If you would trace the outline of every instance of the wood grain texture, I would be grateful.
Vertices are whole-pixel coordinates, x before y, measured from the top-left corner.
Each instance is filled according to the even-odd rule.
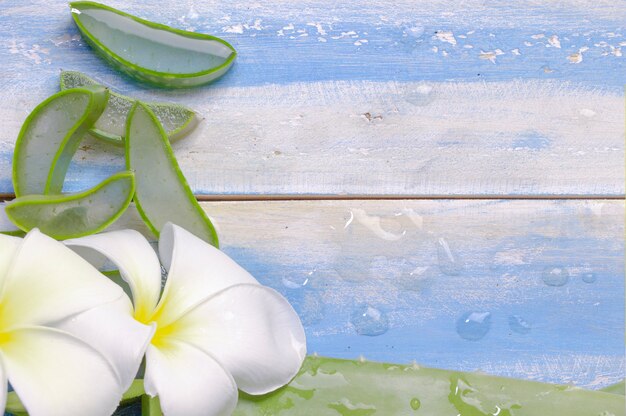
[[[276,0],[248,5],[225,2],[162,2],[151,4],[112,1],[111,5],[153,20],[181,28],[216,34],[231,42],[241,53],[231,73],[214,85],[187,91],[154,90],[121,76],[99,59],[80,39],[64,2],[22,4],[14,0],[3,1],[0,22],[5,29],[0,35],[0,55],[6,75],[0,79],[0,97],[5,105],[0,110],[0,193],[11,193],[10,166],[13,145],[23,119],[38,102],[57,90],[59,68],[82,71],[125,94],[148,100],[181,102],[196,109],[206,118],[196,133],[174,149],[195,193],[201,195],[335,195],[480,196],[539,195],[624,196],[624,43],[625,1],[565,1],[547,4],[532,1],[491,3],[432,1],[420,3],[379,1],[343,4],[320,0],[310,0],[296,4]],[[121,155],[86,141],[69,176],[68,190],[85,189],[122,167]]]
[[[516,201],[495,200],[489,201],[346,201],[206,202],[201,204],[217,225],[223,249],[263,283],[278,290],[290,300],[305,324],[309,352],[331,357],[356,358],[361,355],[372,360],[402,363],[417,362],[427,366],[468,371],[480,370],[491,374],[558,383],[570,383],[589,388],[599,388],[621,380],[625,374],[624,339],[624,201]],[[389,330],[378,336],[358,335],[352,322],[355,311],[366,304],[386,315]],[[454,326],[465,312],[491,313],[491,328],[481,340],[471,341],[460,337]],[[570,276],[562,287],[545,285],[544,273],[558,267]],[[146,231],[137,213],[131,210],[113,227],[131,227]],[[527,332],[508,321],[515,315],[527,322]],[[455,260],[451,263],[442,240]],[[0,226],[7,228],[7,220],[1,220]]]

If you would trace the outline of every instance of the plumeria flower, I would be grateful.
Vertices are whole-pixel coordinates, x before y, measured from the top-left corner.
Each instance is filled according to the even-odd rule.
[[[153,329],[137,322],[118,312],[131,306],[120,287],[109,281],[91,265],[62,244],[44,235],[35,229],[29,232],[23,239],[0,234],[0,409],[5,409],[8,379],[30,416],[72,416],[97,415],[108,416],[115,410],[123,393],[132,382]],[[121,342],[117,342],[121,333],[126,338]],[[85,327],[92,329],[84,333],[80,329]]]
[[[272,289],[263,286],[225,254],[178,226],[166,224],[160,233],[159,256],[169,275],[161,295],[161,269],[156,253],[140,233],[130,230],[116,231],[65,241],[69,245],[96,265],[103,260],[102,255],[117,266],[130,289],[134,306],[133,316],[139,322],[156,326],[156,331],[146,351],[145,392],[153,397],[158,396],[164,416],[200,416],[229,414],[234,410],[238,396],[237,388],[254,395],[270,392],[288,383],[299,370],[306,352],[304,331],[297,315],[285,298]]]

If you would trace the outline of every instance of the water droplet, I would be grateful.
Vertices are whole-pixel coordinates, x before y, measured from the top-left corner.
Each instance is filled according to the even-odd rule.
[[[531,325],[524,319],[518,315],[513,315],[509,317],[508,321],[510,329],[515,332],[521,334],[525,334],[529,333],[531,329]]]
[[[356,332],[360,335],[375,336],[383,334],[387,331],[389,326],[387,317],[383,312],[369,305],[365,304],[358,307],[352,315],[351,320],[352,325],[355,327]]]
[[[440,270],[445,274],[453,276],[459,275],[461,271],[463,266],[455,252],[451,249],[447,241],[443,238],[439,238],[437,244],[437,251],[439,266]]]
[[[406,231],[395,217],[382,217],[374,215],[369,215],[365,210],[356,208],[351,210],[350,217],[344,225],[344,229],[348,229],[353,224],[354,220],[365,227],[374,235],[386,241],[396,241],[401,239],[405,236]]]
[[[429,104],[434,100],[433,87],[427,84],[420,84],[415,87],[408,88],[404,97],[406,101],[416,106],[425,106]]]
[[[290,289],[298,289],[302,288],[308,284],[314,272],[315,271],[305,272],[300,274],[296,274],[288,276],[284,276],[281,280],[284,286]]]
[[[595,282],[597,278],[595,273],[591,272],[586,272],[582,274],[582,278],[583,282],[588,283],[593,283]]]
[[[412,398],[410,402],[410,405],[413,410],[417,410],[420,408],[421,404],[420,400],[417,398]]]
[[[569,273],[566,269],[562,267],[557,267],[551,266],[545,268],[542,274],[542,278],[545,284],[556,287],[565,285],[569,279]]]
[[[466,312],[457,320],[456,327],[457,333],[463,338],[468,340],[475,341],[482,339],[489,331],[491,326],[491,313],[487,312]]]

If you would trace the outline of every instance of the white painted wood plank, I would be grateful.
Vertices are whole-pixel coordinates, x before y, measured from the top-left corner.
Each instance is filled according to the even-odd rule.
[[[175,151],[183,171],[197,194],[247,194],[457,195],[622,195],[624,191],[624,99],[621,95],[551,82],[463,83],[377,83],[364,82],[335,82],[232,88],[215,88],[198,92],[177,93],[176,97],[201,113],[205,119],[191,137],[175,144]],[[68,190],[85,189],[124,167],[121,151],[89,141],[76,154],[76,163],[68,178]],[[20,105],[0,110],[0,116],[4,121],[4,140],[0,145],[0,180],[3,190],[10,191],[10,156],[14,140],[28,109],[40,98],[28,91],[12,91],[12,102]],[[158,100],[163,92],[141,93],[143,99]]]
[[[308,338],[309,351],[333,357],[355,358],[361,355],[373,360],[408,363],[414,360],[428,366],[473,371],[478,369],[493,374],[598,388],[624,378],[624,201],[357,201],[339,201],[210,202],[202,204],[218,227],[223,249],[264,283],[284,293],[302,317]],[[490,313],[491,326],[482,339],[473,341],[462,338],[455,327],[465,312]],[[352,315],[365,303],[386,316],[388,328],[361,326],[361,332],[385,332],[377,336],[358,335]],[[561,287],[548,286],[543,277],[555,268],[569,275],[568,281]],[[115,227],[133,226],[146,231],[135,211],[127,214]]]

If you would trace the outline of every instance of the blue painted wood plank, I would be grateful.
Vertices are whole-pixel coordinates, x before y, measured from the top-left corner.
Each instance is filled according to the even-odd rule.
[[[626,15],[623,1],[591,3],[571,0],[557,5],[524,1],[513,4],[503,1],[492,2],[488,7],[476,2],[459,3],[432,1],[422,2],[418,8],[413,2],[374,1],[364,5],[357,2],[339,6],[327,1],[306,1],[296,5],[274,0],[251,7],[229,3],[197,4],[193,2],[130,3],[114,0],[111,5],[146,18],[189,30],[206,32],[222,36],[241,52],[236,69],[220,84],[232,86],[334,80],[412,81],[417,80],[440,81],[500,81],[518,78],[553,79],[581,82],[622,92],[626,68],[621,49],[624,45],[623,23]],[[38,70],[51,75],[59,65],[72,65],[97,75],[107,73],[107,69],[80,40],[65,2],[31,2],[28,6],[14,0],[4,2],[0,21],[6,29],[3,34],[4,56],[14,55],[16,73],[9,76],[16,81],[32,74],[17,72],[33,63],[40,64]]]
[[[307,330],[310,351],[329,356],[351,358],[362,356],[373,360],[408,363],[414,360],[424,365],[562,383],[598,388],[624,378],[624,283],[623,202],[615,201],[546,201],[394,201],[338,202],[224,203],[203,205],[219,225],[226,251],[262,281],[285,294],[301,315]],[[568,275],[563,286],[549,286],[556,270]],[[486,313],[491,323],[483,335],[480,317]],[[361,318],[364,304],[384,314],[379,320],[374,310]],[[477,314],[469,324],[458,323],[469,311]],[[256,232],[246,238],[242,236],[254,227]]]

